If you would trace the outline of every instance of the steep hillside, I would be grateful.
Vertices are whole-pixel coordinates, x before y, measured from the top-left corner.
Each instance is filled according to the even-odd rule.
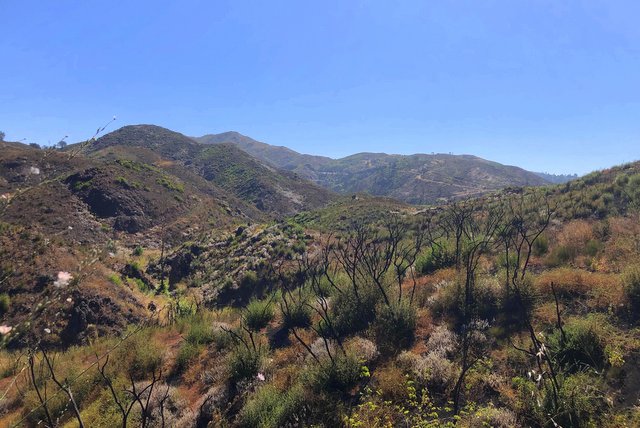
[[[15,329],[14,344],[27,340],[45,340],[52,343],[76,343],[95,334],[114,333],[147,316],[147,298],[138,288],[162,290],[161,281],[151,282],[140,269],[147,260],[139,260],[132,265],[129,258],[133,248],[142,248],[154,255],[197,236],[214,227],[218,230],[227,230],[240,224],[268,221],[269,216],[215,184],[177,165],[160,167],[133,159],[136,148],[106,147],[101,155],[91,146],[94,156],[88,158],[75,146],[66,151],[37,149],[18,143],[0,143],[0,291],[12,304],[1,312],[2,319]],[[62,273],[70,278],[62,288],[57,278]],[[155,151],[149,150],[144,154],[161,159],[157,154],[161,147],[154,147]],[[45,329],[57,331],[55,336],[42,335]]]
[[[223,226],[254,219],[262,221],[265,217],[258,210],[239,200],[218,187],[200,178],[200,182],[185,175],[179,176],[150,164],[124,158],[96,157],[90,158],[71,151],[65,152],[35,149],[24,145],[4,146],[0,153],[0,192],[6,196],[3,202],[10,201],[2,213],[5,221],[39,229],[45,233],[65,234],[80,242],[91,242],[107,238],[105,232],[145,233],[148,238],[150,229],[162,225],[167,236],[175,234],[183,236],[210,222]]]
[[[408,203],[421,204],[429,204],[478,195],[509,186],[530,186],[543,185],[549,183],[545,178],[517,167],[503,165],[473,156],[438,154],[393,155],[373,153],[361,153],[339,159],[301,154],[284,147],[278,147],[259,142],[235,132],[228,132],[223,134],[207,135],[194,140],[207,144],[233,143],[262,161],[280,168],[290,170],[330,190],[343,193],[367,192],[372,195],[393,197]]]
[[[278,216],[292,214],[303,210],[317,208],[328,202],[331,198],[330,192],[290,172],[266,166],[233,145],[215,146],[206,146],[180,134],[160,127],[149,125],[126,126],[99,139],[94,146],[95,156],[103,156],[128,157],[167,169],[180,176],[184,176],[186,170],[203,178],[266,213]]]

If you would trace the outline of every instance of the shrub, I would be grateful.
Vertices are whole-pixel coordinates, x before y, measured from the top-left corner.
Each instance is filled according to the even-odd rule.
[[[483,319],[493,319],[498,315],[500,307],[499,303],[503,293],[503,286],[496,277],[481,277],[476,281],[477,283],[473,290],[475,303],[476,316]]]
[[[253,299],[249,303],[244,314],[244,319],[247,329],[254,331],[258,331],[264,328],[274,319],[275,315],[274,308],[270,299],[262,300]]]
[[[378,350],[376,346],[372,341],[359,337],[355,337],[348,342],[347,347],[361,362],[368,364],[374,361],[378,358],[379,354]]]
[[[245,289],[252,289],[256,288],[260,285],[260,281],[255,271],[246,271],[244,275],[239,284],[240,288]]]
[[[126,346],[120,346],[115,352],[115,356],[113,366],[129,373],[136,380],[146,379],[155,370],[160,368],[162,361],[162,351],[158,345],[151,339],[151,331],[147,330],[132,335],[128,340]]]
[[[162,177],[156,179],[156,183],[161,185],[167,189],[173,191],[182,192],[180,193],[184,192],[184,185],[181,183],[175,182],[171,180],[166,176],[162,176]]]
[[[443,281],[437,285],[436,291],[429,302],[434,314],[443,317],[451,317],[454,319],[461,319],[462,315],[462,286],[459,281]]]
[[[348,353],[346,355],[339,353],[333,357],[333,363],[325,359],[322,363],[311,366],[307,372],[305,377],[306,381],[314,390],[327,392],[344,391],[353,386],[361,377],[363,368],[355,355]]]
[[[540,235],[534,242],[532,250],[533,251],[533,255],[539,257],[543,255],[547,254],[549,247],[548,238],[544,235]]]
[[[626,298],[628,298],[630,314],[633,319],[638,319],[640,316],[640,266],[634,266],[629,268],[623,273],[622,280],[623,285]]]
[[[416,324],[416,312],[414,307],[405,303],[393,303],[395,304],[382,306],[378,311],[373,327],[377,343],[382,354],[394,354],[411,345],[414,339]]]
[[[336,295],[331,310],[331,314],[333,318],[333,325],[338,335],[344,336],[365,330],[374,319],[376,315],[375,308],[377,303],[380,298],[380,294],[369,288],[361,287],[359,293],[359,300],[356,296],[352,289]]]
[[[228,348],[232,344],[234,343],[234,339],[232,335],[225,330],[231,330],[231,326],[225,323],[221,322],[214,322],[212,328],[212,341],[217,351]]]
[[[487,427],[496,428],[510,428],[518,426],[518,422],[515,414],[511,410],[504,408],[498,408],[490,404],[490,405],[480,408],[473,413],[461,418],[460,425],[466,428],[483,428]]]
[[[606,361],[605,346],[592,321],[587,320],[567,324],[564,328],[566,338],[563,338],[560,330],[556,330],[549,338],[549,345],[553,358],[570,372],[574,372],[589,367],[596,369],[602,368]]]
[[[591,257],[595,257],[602,249],[604,247],[603,243],[597,240],[589,240],[586,244],[584,250],[585,254]]]
[[[443,325],[440,325],[435,328],[431,334],[426,344],[427,351],[445,357],[450,356],[454,353],[458,346],[458,342],[456,334]]]
[[[569,376],[562,381],[558,395],[559,409],[554,408],[551,391],[546,393],[543,405],[548,414],[554,414],[554,421],[558,426],[569,427],[580,427],[601,426],[601,418],[608,407],[605,396],[598,384],[598,380],[583,372]]]
[[[133,278],[127,277],[127,281],[135,286],[140,292],[145,293],[149,292],[149,288],[146,283],[139,278]]]
[[[455,262],[455,257],[451,251],[446,246],[442,246],[442,248],[435,247],[434,249],[430,249],[426,252],[418,257],[415,264],[416,270],[424,275],[430,274],[440,269],[453,266]]]
[[[550,267],[557,267],[567,263],[572,260],[575,256],[575,252],[568,247],[564,246],[555,247],[547,257],[545,261],[546,265]]]
[[[213,326],[208,323],[206,319],[192,317],[190,320],[188,332],[186,336],[186,341],[194,345],[205,345],[213,342],[214,338]]]
[[[108,276],[108,280],[113,284],[117,286],[122,286],[122,284],[123,284],[121,279],[120,276],[114,273],[115,274],[111,274]]]
[[[301,409],[304,404],[304,391],[301,385],[297,385],[285,391],[281,391],[272,385],[265,385],[254,393],[247,401],[240,414],[241,426],[266,428],[288,426],[287,423],[293,423],[296,415]]]
[[[375,374],[375,383],[377,392],[384,401],[402,402],[408,399],[407,384],[407,379],[402,371],[399,367],[392,365],[378,369]]]
[[[133,252],[133,255],[138,257],[143,255],[144,250],[143,247],[139,246],[136,246]]]
[[[9,311],[10,307],[10,298],[8,294],[4,293],[3,293],[1,294],[0,295],[0,318],[4,315]]]
[[[282,315],[283,319],[283,326],[288,329],[293,328],[308,328],[311,324],[311,312],[310,308],[303,303],[299,303],[290,305],[288,311],[283,311]]]
[[[183,373],[187,368],[190,362],[201,353],[201,346],[197,344],[185,341],[181,346],[176,357],[175,368],[175,373]]]
[[[234,351],[229,354],[228,361],[232,381],[237,382],[248,379],[254,378],[258,373],[262,364],[263,358],[261,352],[252,350],[242,346],[238,346]]]
[[[445,357],[434,352],[430,352],[424,357],[418,360],[418,364],[415,370],[418,379],[422,384],[427,386],[430,390],[442,392],[448,392],[452,390],[457,377],[458,372],[454,363]]]

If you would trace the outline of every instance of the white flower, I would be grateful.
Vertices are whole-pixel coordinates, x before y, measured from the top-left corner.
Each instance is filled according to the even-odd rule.
[[[0,325],[0,333],[1,335],[5,335],[9,333],[13,330],[13,327],[5,325]]]
[[[542,343],[536,355],[538,358],[542,358],[545,354],[546,350],[544,343],[543,345]]]
[[[265,381],[265,377],[263,373],[258,373],[257,376],[256,376],[259,381]]]
[[[69,303],[71,303],[73,301],[71,297],[70,297],[65,300]]]
[[[73,278],[73,276],[69,273],[64,271],[60,271],[57,275],[57,279],[53,284],[54,286],[59,288],[67,286],[69,283]]]
[[[39,175],[40,173],[40,169],[37,167],[31,166],[29,172],[30,174]]]
[[[48,328],[44,328],[44,332],[48,334],[52,333],[51,332],[51,329]]]

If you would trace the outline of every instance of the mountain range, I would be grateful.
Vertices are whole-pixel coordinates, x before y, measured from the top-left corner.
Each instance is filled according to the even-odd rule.
[[[397,155],[381,153],[359,153],[340,159],[302,154],[282,146],[274,146],[260,142],[236,132],[227,132],[219,134],[212,134],[194,138],[198,142],[211,145],[224,144],[233,144],[263,162],[286,171],[291,171],[323,187],[335,192],[347,194],[362,192],[377,196],[391,197],[411,204],[427,204],[440,203],[450,199],[456,199],[475,196],[509,186],[532,186],[550,184],[552,176],[539,175],[514,166],[508,166],[469,155],[431,154]]]

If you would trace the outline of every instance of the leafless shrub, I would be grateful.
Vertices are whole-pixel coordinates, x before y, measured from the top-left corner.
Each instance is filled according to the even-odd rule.
[[[450,391],[454,385],[459,371],[452,361],[443,356],[433,352],[428,354],[420,360],[417,369],[417,374],[421,382],[430,388],[441,391]]]
[[[450,331],[446,326],[442,325],[436,327],[429,338],[426,345],[428,353],[433,353],[442,357],[451,356],[458,347],[458,340],[456,334]]]
[[[372,341],[365,339],[361,337],[354,337],[348,344],[348,348],[362,361],[366,364],[370,363],[378,358],[379,354],[378,350],[376,346]]]

